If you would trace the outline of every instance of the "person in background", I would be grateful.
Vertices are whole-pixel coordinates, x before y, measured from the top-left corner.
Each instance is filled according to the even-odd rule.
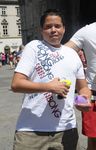
[[[23,49],[24,49],[24,45],[20,45],[19,48],[18,52],[16,54],[16,64],[17,62],[16,66],[17,65],[22,55]]]
[[[92,92],[92,96],[91,103],[92,107],[89,112],[83,112],[82,115],[82,133],[86,136],[88,137],[88,145],[87,150],[96,150],[96,22],[86,25],[77,31],[72,37],[65,45],[74,49],[75,49],[78,53],[80,49],[83,49],[84,51],[87,62],[86,74],[86,78],[88,85]]]
[[[10,51],[9,56],[9,61],[10,69],[13,69],[13,63],[14,57],[12,53]]]
[[[2,60],[2,65],[5,65],[6,64],[6,60],[5,53],[2,52],[1,56]]]
[[[2,53],[0,51],[0,67],[2,67]]]
[[[75,112],[73,108],[74,104],[75,88],[76,87],[79,95],[85,95],[87,104],[77,106],[78,109],[84,111],[84,110],[88,111],[90,108],[90,104],[89,100],[91,95],[91,92],[88,87],[86,81],[85,77],[82,63],[77,53],[72,49],[65,46],[61,44],[61,41],[65,32],[65,22],[62,14],[60,11],[52,9],[45,11],[40,20],[41,32],[43,40],[33,40],[26,45],[22,54],[22,56],[15,70],[11,86],[13,91],[16,92],[24,93],[24,99],[21,112],[17,122],[15,135],[14,139],[13,150],[79,150],[78,143],[78,136],[77,125],[76,121]],[[71,86],[68,85],[64,82],[60,82],[61,79],[66,79],[71,81]],[[57,98],[59,94],[63,98],[61,99]]]

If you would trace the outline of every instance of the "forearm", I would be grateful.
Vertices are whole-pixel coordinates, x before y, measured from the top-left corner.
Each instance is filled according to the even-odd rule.
[[[29,79],[28,78],[26,75],[19,73],[14,73],[13,79],[12,82],[11,87],[14,92],[26,93],[30,93],[43,92],[48,92],[50,88],[49,83],[42,83],[34,82]]]
[[[11,88],[12,86],[12,90],[15,92],[26,93],[32,93],[45,92],[49,92],[49,84],[47,83],[41,83],[33,82],[29,80],[23,79],[17,81],[15,82],[17,83],[13,82]]]
[[[78,92],[79,95],[85,95],[89,100],[91,97],[91,90],[87,87],[83,87],[85,88],[80,89]]]
[[[80,50],[80,49],[74,42],[70,41],[69,40],[66,44],[65,42],[65,46],[67,46],[74,49],[75,51],[79,52]]]
[[[69,90],[69,88],[63,83],[59,81],[59,78],[55,78],[52,80],[48,82],[36,82],[32,81],[29,79],[28,78],[26,75],[19,73],[15,73],[13,77],[13,78],[12,82],[11,87],[14,92],[27,93],[36,93],[45,92],[49,92],[62,95],[63,96],[65,96]]]

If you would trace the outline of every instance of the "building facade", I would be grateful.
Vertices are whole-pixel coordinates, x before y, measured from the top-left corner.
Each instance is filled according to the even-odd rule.
[[[18,0],[0,0],[0,52],[5,52],[5,53],[10,50],[10,51],[14,52],[12,51],[16,51],[20,48],[19,47],[22,43],[21,27],[20,11],[19,5],[18,4]]]

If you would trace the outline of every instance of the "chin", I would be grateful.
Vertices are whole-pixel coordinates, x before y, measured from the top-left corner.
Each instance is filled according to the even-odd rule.
[[[60,46],[60,44],[55,44],[57,43],[53,44],[50,44],[54,47],[55,47],[59,48]]]

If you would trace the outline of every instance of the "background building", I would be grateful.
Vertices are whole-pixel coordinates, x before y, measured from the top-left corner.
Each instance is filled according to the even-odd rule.
[[[39,21],[40,17],[43,12],[44,11],[49,8],[57,8],[61,10],[64,14],[66,21],[66,32],[64,37],[62,41],[63,43],[69,39],[77,29],[78,29],[87,23],[90,23],[96,20],[95,9],[95,0],[18,0],[20,6],[22,31],[22,37],[24,45],[28,42],[33,39],[42,38],[40,37],[39,26]]]
[[[21,26],[20,11],[18,3],[18,0],[0,0],[0,52],[5,52],[6,54],[8,50],[9,52],[9,48],[13,53],[13,51],[18,50],[19,47],[22,43],[21,30]]]

